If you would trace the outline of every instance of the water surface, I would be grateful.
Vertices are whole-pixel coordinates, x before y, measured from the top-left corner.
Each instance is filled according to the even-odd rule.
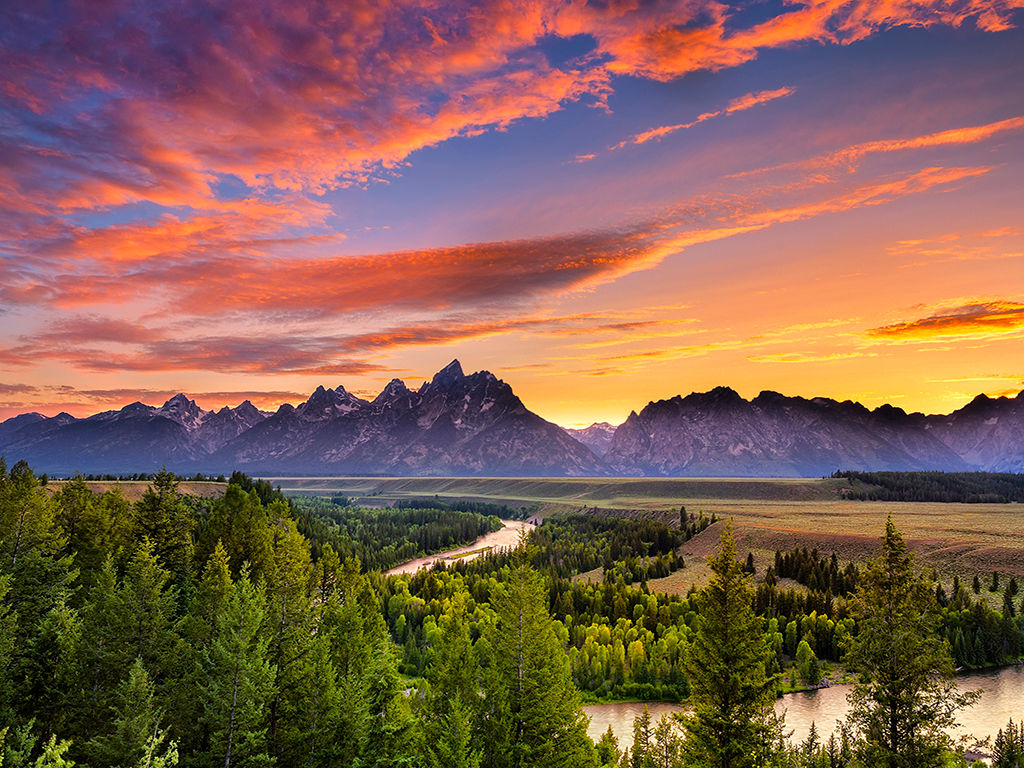
[[[414,573],[422,568],[431,566],[441,560],[471,560],[486,552],[516,547],[523,531],[527,533],[537,526],[531,522],[502,520],[502,529],[484,535],[468,545],[413,560],[388,570],[386,574],[401,574]]]
[[[953,735],[972,735],[977,739],[993,738],[1012,716],[1015,722],[1024,718],[1024,666],[1014,666],[988,672],[963,676],[958,679],[960,690],[981,690],[981,698],[974,706],[961,712],[960,721]],[[846,698],[851,686],[842,685],[819,690],[787,695],[777,701],[776,711],[785,712],[786,731],[792,731],[791,740],[798,741],[805,739],[813,721],[821,738],[826,739],[836,729],[837,723],[845,718],[848,710]],[[611,725],[621,748],[632,746],[632,720],[642,713],[643,703],[588,704],[584,709],[591,719],[589,731],[592,738],[597,739]],[[665,702],[650,702],[648,706],[654,723],[664,714],[682,711],[681,705]]]

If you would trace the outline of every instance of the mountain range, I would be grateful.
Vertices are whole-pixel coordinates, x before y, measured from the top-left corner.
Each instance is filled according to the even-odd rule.
[[[26,413],[0,423],[0,451],[10,463],[23,458],[38,471],[52,474],[149,472],[162,465],[183,473],[243,470],[253,474],[343,474],[519,476],[821,476],[839,469],[863,470],[1024,471],[1024,391],[1014,398],[980,396],[949,415],[925,415],[886,405],[871,410],[855,402],[820,398],[788,397],[768,390],[749,401],[726,387],[650,403],[619,426],[599,422],[585,429],[563,429],[527,409],[508,384],[486,371],[466,375],[456,359],[414,391],[396,378],[371,402],[338,388],[319,387],[298,407],[286,403],[270,414],[248,402],[207,412],[182,393],[158,407],[139,402],[84,418]]]

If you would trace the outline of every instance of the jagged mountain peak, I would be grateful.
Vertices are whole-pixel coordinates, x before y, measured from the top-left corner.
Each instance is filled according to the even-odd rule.
[[[381,391],[371,403],[378,405],[388,403],[398,398],[403,397],[411,393],[402,379],[397,378],[393,378]]]
[[[592,451],[599,457],[604,455],[610,446],[617,427],[607,422],[596,422],[584,428],[570,428],[565,430],[573,437]]]
[[[189,398],[184,393],[179,393],[168,400],[159,409],[155,409],[155,413],[170,419],[191,430],[196,428],[209,413],[200,408],[195,401]]]
[[[41,471],[141,471],[165,464],[178,470],[320,473],[466,474],[818,476],[838,468],[905,470],[914,469],[1024,471],[1024,391],[1014,397],[979,397],[949,415],[927,416],[887,404],[871,410],[857,402],[788,396],[766,389],[749,402],[728,386],[652,402],[616,427],[601,421],[581,430],[563,430],[527,409],[509,385],[485,370],[467,375],[455,359],[413,393],[400,378],[391,380],[371,403],[337,387],[320,386],[298,407],[283,403],[273,415],[259,411],[251,401],[207,413],[182,392],[158,407],[137,402],[83,419],[26,415],[0,423],[0,453],[27,459]]]
[[[435,374],[430,383],[435,387],[446,388],[462,381],[465,377],[462,366],[458,359],[455,359]]]
[[[249,399],[247,399],[233,409],[235,413],[244,416],[260,417],[264,416],[263,412],[258,409]]]
[[[367,405],[367,402],[346,391],[343,386],[339,386],[334,389],[328,389],[320,384],[307,401],[299,405],[295,410],[304,420],[319,420],[328,419],[357,410]]]

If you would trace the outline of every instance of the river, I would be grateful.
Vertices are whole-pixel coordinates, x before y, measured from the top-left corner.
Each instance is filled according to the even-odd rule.
[[[503,528],[484,535],[470,544],[450,550],[416,559],[395,567],[387,571],[387,575],[414,573],[424,567],[428,567],[441,560],[471,560],[489,551],[514,547],[518,545],[521,534],[533,530],[536,526],[532,522],[502,520]]]
[[[982,690],[982,696],[974,706],[961,712],[959,727],[953,730],[955,735],[971,735],[980,739],[995,736],[1011,717],[1017,722],[1024,718],[1024,666],[1015,666],[959,677],[958,684],[962,690]],[[775,710],[786,713],[786,730],[794,732],[791,739],[797,743],[806,737],[813,721],[822,739],[827,739],[839,721],[845,718],[847,710],[846,696],[851,686],[842,685],[818,690],[787,695],[778,700]],[[644,703],[629,703],[586,705],[583,709],[591,719],[588,733],[596,740],[611,725],[621,748],[632,746],[632,722],[641,713]],[[681,705],[665,702],[649,702],[648,707],[654,723],[664,714],[681,711]]]

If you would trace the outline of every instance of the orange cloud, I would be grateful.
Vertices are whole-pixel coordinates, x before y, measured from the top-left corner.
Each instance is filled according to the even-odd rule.
[[[671,322],[640,317],[633,313],[596,312],[567,315],[516,316],[482,321],[455,315],[435,320],[362,333],[312,334],[305,332],[203,336],[192,334],[182,337],[178,329],[154,327],[94,317],[80,317],[54,323],[46,330],[20,339],[21,345],[8,351],[13,360],[20,362],[56,360],[87,371],[136,371],[215,370],[221,372],[273,374],[304,373],[320,374],[390,372],[390,368],[367,362],[362,358],[409,347],[430,346],[519,332],[540,336],[563,337],[630,335]]]
[[[786,86],[777,89],[745,94],[745,95],[732,100],[724,110],[726,114],[732,114],[736,112],[746,110],[759,105],[790,95],[795,92],[795,88]]]
[[[1024,332],[1024,303],[1010,300],[972,302],[940,311],[930,316],[871,329],[865,333],[869,338],[878,340],[908,342],[965,337],[997,337]]]
[[[780,170],[786,168],[821,168],[840,164],[855,165],[857,161],[866,156],[872,154],[978,143],[989,139],[1001,133],[1024,129],[1024,115],[982,125],[956,128],[925,135],[907,138],[878,140],[856,144],[800,162],[761,168],[734,174],[733,177],[740,177]]]
[[[710,112],[702,113],[693,121],[686,123],[656,127],[634,135],[609,147],[611,151],[618,150],[630,145],[640,145],[676,132],[680,130],[688,129],[719,116],[732,114],[741,111],[787,96],[795,92],[794,88],[788,86],[777,89],[749,93],[731,100],[725,108]],[[590,159],[595,156],[589,154],[586,158]]]
[[[746,28],[736,23],[740,8],[720,2],[564,3],[551,0],[491,0],[424,5],[400,0],[336,2],[284,0],[267,6],[242,0],[219,0],[215,11],[203,4],[179,8],[175,14],[142,13],[131,0],[70,8],[58,22],[27,14],[6,16],[8,35],[0,61],[5,73],[3,95],[12,106],[33,115],[33,141],[0,139],[7,175],[0,178],[1,204],[63,213],[147,201],[170,207],[197,205],[214,197],[219,179],[238,178],[254,193],[274,189],[312,194],[393,174],[412,152],[458,137],[506,127],[518,119],[544,117],[581,98],[604,102],[617,75],[670,80],[698,70],[718,70],[749,62],[762,50],[808,42],[846,44],[893,26],[961,25],[971,18],[983,31],[1007,30],[1022,0],[967,0],[953,4],[936,0],[820,0],[788,7],[770,19]],[[585,35],[594,40],[595,51],[554,67],[539,46],[546,38]],[[748,108],[742,99],[725,110]]]
[[[874,353],[852,352],[842,352],[817,354],[796,352],[748,356],[747,360],[754,362],[771,363],[799,363],[830,362],[838,360],[850,359],[868,356],[874,356]]]
[[[995,230],[971,233],[950,233],[937,237],[925,239],[913,239],[897,241],[886,250],[894,256],[911,258],[915,260],[899,265],[903,268],[926,267],[934,264],[967,261],[982,261],[1024,258],[1024,242],[1020,241],[1022,232],[1012,227],[1005,227]]]

